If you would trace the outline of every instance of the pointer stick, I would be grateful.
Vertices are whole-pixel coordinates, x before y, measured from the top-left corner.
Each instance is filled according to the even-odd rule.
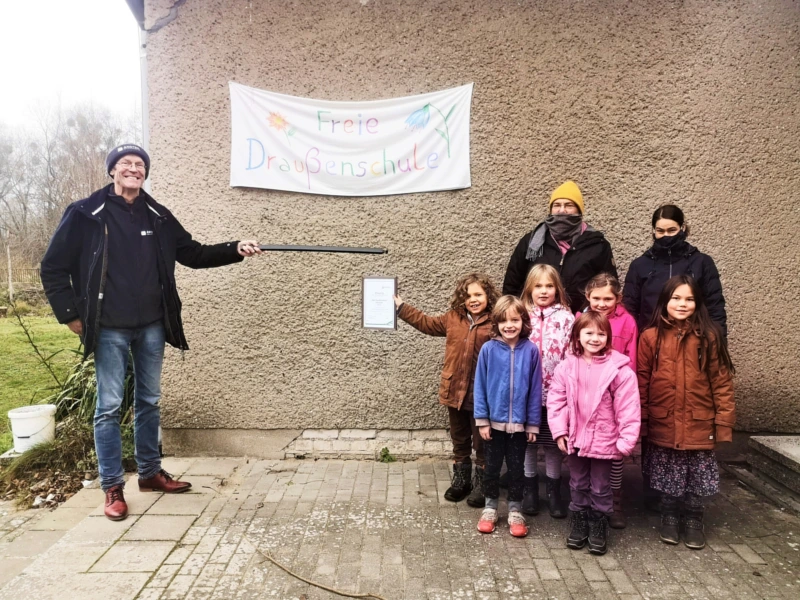
[[[323,246],[278,245],[259,245],[260,251],[287,251],[310,252],[323,252],[346,253],[373,254],[384,254],[388,253],[388,249],[379,248],[357,247]]]

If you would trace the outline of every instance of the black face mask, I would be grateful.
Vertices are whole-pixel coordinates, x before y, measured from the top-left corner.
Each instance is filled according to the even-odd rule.
[[[676,247],[686,240],[686,231],[682,230],[675,235],[671,236],[664,236],[660,238],[654,238],[653,246],[658,249],[668,250]]]

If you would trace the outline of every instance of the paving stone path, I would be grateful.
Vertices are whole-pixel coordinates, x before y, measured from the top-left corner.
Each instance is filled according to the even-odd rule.
[[[15,513],[0,505],[0,600],[95,599],[333,599],[342,597],[314,588],[284,573],[256,550],[262,550],[304,577],[350,592],[372,592],[389,599],[605,599],[800,598],[800,520],[769,503],[725,476],[721,491],[708,511],[708,547],[701,552],[658,542],[658,515],[643,512],[638,497],[627,498],[631,522],[625,531],[613,531],[607,556],[599,557],[566,549],[567,521],[554,521],[546,513],[530,519],[531,533],[525,540],[512,538],[503,519],[493,535],[481,535],[475,528],[480,511],[442,499],[449,482],[447,462],[380,463],[367,461],[204,459],[168,459],[165,468],[193,482],[192,492],[181,496],[139,493],[133,479],[125,490],[132,514],[123,522],[112,522],[102,517],[102,492],[85,489],[53,512],[33,511]],[[638,489],[640,482],[634,465],[626,473],[626,488]]]

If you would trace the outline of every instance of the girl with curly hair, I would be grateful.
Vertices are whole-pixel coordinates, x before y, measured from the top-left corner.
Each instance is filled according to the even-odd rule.
[[[394,298],[399,318],[426,335],[446,337],[444,362],[439,389],[439,402],[448,408],[450,429],[454,458],[452,482],[444,497],[449,501],[458,502],[469,496],[467,502],[472,507],[484,507],[483,479],[485,462],[484,447],[473,417],[473,393],[475,370],[481,346],[492,337],[491,312],[499,295],[489,276],[482,273],[470,273],[460,278],[457,282],[449,310],[443,315],[432,317],[406,303],[398,296]],[[476,467],[473,479],[471,456],[474,448],[476,455]]]

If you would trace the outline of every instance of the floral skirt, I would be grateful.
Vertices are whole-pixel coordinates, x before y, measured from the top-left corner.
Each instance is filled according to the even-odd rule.
[[[714,450],[678,450],[649,444],[643,465],[644,474],[649,474],[651,487],[668,495],[680,498],[687,493],[699,496],[711,496],[719,491],[719,469]]]

